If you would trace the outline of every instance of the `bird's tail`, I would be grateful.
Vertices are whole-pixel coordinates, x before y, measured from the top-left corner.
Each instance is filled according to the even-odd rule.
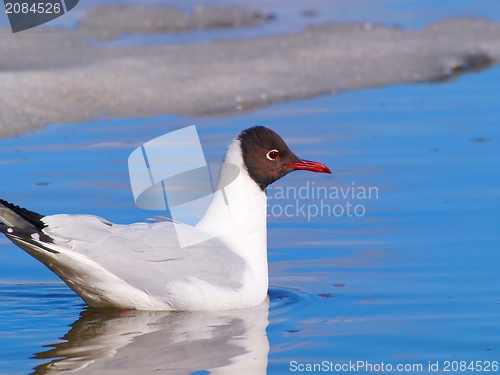
[[[6,233],[9,228],[14,228],[38,231],[44,228],[44,223],[40,220],[45,216],[10,203],[0,198],[0,232]]]
[[[53,242],[51,238],[46,235],[43,231],[45,225],[42,220],[44,216],[34,212],[10,203],[0,198],[0,233],[5,234],[7,238],[34,257],[47,265],[47,261],[46,257],[47,253],[55,254],[59,252],[49,247]]]

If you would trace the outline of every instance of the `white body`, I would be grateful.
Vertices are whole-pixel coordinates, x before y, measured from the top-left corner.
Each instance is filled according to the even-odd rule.
[[[18,238],[12,240],[51,269],[90,305],[99,307],[110,306],[127,309],[154,310],[224,310],[254,306],[264,301],[267,295],[268,285],[266,218],[266,195],[249,176],[243,162],[239,140],[234,140],[228,148],[224,161],[239,166],[244,188],[238,190],[238,200],[247,204],[248,212],[243,221],[239,223],[230,231],[213,240],[185,248],[180,248],[171,222],[143,223],[128,225],[116,225],[96,216],[82,215],[60,215],[46,216],[41,220],[47,225],[42,231],[52,239],[53,243],[37,238],[38,234],[33,234],[34,244]],[[220,206],[213,202],[196,228],[207,233],[216,229]]]

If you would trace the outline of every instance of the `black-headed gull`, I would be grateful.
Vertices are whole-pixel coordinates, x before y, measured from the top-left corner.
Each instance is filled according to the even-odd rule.
[[[10,240],[44,264],[91,306],[147,310],[225,310],[255,306],[267,298],[268,280],[266,213],[267,204],[266,187],[294,170],[305,170],[324,173],[332,173],[324,164],[298,158],[276,132],[261,126],[256,126],[243,131],[228,147],[223,161],[240,167],[240,184],[230,199],[247,206],[244,218],[228,231],[214,238],[186,247],[180,246],[173,222],[139,223],[128,225],[114,224],[97,216],[63,214],[44,216],[0,200],[0,229]],[[195,228],[184,225],[188,229],[205,233],[217,230],[221,212],[215,195],[205,214]]]

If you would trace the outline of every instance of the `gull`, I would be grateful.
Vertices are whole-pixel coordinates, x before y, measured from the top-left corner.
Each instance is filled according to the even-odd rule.
[[[254,126],[243,131],[228,145],[223,162],[240,167],[240,182],[231,199],[247,207],[246,215],[229,230],[213,238],[185,247],[180,245],[175,225],[200,233],[217,232],[221,214],[215,195],[201,220],[195,227],[170,221],[152,223],[116,224],[97,216],[60,214],[44,216],[0,199],[0,230],[8,239],[41,262],[59,277],[90,306],[140,310],[199,311],[228,310],[255,306],[267,299],[268,283],[267,237],[267,202],[266,187],[294,170],[302,170],[331,174],[330,169],[321,163],[302,159],[296,156],[277,133],[263,126]],[[221,167],[221,179],[224,171]]]

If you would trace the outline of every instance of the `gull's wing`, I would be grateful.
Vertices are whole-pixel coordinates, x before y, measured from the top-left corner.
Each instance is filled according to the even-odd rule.
[[[57,274],[84,299],[91,304],[98,305],[102,302],[92,303],[95,296],[103,300],[116,298],[112,296],[99,296],[106,293],[107,283],[112,294],[123,293],[118,297],[133,300],[137,298],[136,293],[142,293],[141,298],[150,298],[173,308],[189,308],[182,297],[183,293],[199,294],[200,303],[207,298],[207,294],[236,292],[241,285],[245,267],[245,261],[232,251],[222,242],[215,238],[197,245],[181,248],[172,222],[140,223],[129,225],[117,225],[96,216],[84,215],[52,215],[40,219],[46,226],[38,233],[14,229],[13,233],[6,233],[13,241],[45,264]],[[130,307],[138,308],[133,302]]]

